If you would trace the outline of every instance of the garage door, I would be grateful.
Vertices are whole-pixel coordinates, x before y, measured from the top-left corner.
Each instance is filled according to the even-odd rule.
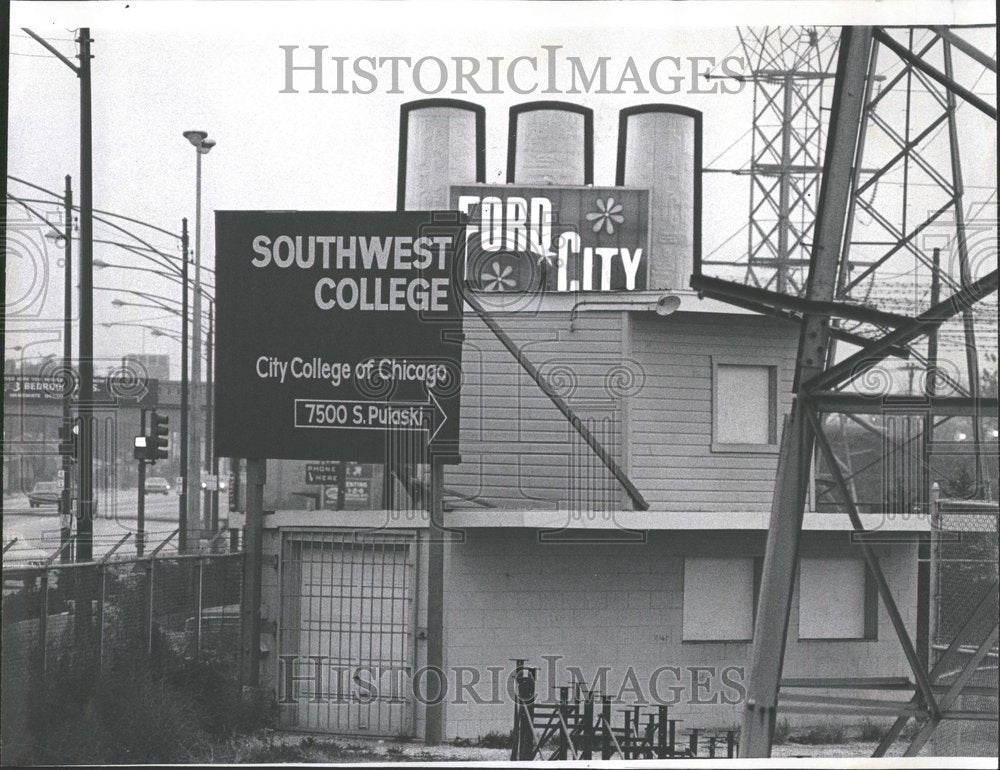
[[[282,726],[294,729],[383,736],[412,734],[411,678],[413,651],[414,534],[364,531],[284,531],[281,570],[282,596],[278,690]]]

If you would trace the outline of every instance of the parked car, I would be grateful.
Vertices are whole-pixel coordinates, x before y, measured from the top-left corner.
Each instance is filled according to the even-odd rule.
[[[61,498],[62,490],[61,483],[54,481],[37,481],[28,496],[30,508],[34,508],[46,505],[59,505]]]
[[[145,492],[148,494],[160,494],[167,495],[170,491],[171,487],[165,478],[159,477],[150,477],[145,480]]]

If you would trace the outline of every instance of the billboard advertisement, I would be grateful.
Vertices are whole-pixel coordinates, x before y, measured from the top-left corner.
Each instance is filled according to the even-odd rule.
[[[649,266],[649,196],[646,190],[617,187],[577,187],[501,185],[458,185],[451,187],[451,207],[469,216],[463,257],[469,288],[485,292],[563,292],[641,290],[647,289]]]
[[[216,213],[217,287],[216,442],[220,456],[384,462],[389,447],[404,443],[418,454],[433,453],[440,462],[457,461],[461,368],[460,264],[454,259],[464,233],[464,220],[453,212],[305,212],[221,211]]]

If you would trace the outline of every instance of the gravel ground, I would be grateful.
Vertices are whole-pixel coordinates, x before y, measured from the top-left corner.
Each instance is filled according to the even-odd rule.
[[[280,732],[257,737],[239,747],[235,761],[252,762],[419,762],[504,761],[509,759],[509,750],[444,745],[431,748],[417,742],[351,737],[338,737],[301,733]],[[870,757],[877,744],[873,742],[853,742],[840,744],[813,745],[789,743],[774,746],[772,757],[777,758],[863,758]]]

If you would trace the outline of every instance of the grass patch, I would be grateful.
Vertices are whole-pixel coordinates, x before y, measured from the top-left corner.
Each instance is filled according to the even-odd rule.
[[[804,733],[793,735],[788,738],[788,742],[807,745],[818,745],[841,744],[846,742],[846,733],[845,728],[839,726],[827,725],[809,727]]]
[[[512,748],[513,742],[512,734],[507,732],[497,731],[490,731],[484,735],[480,735],[476,739],[464,738],[456,738],[450,743],[454,746],[462,748],[467,748],[508,749]]]
[[[35,686],[22,706],[27,712],[14,731],[4,730],[3,763],[22,765],[53,764],[155,764],[200,762],[217,754],[228,739],[270,723],[274,712],[270,695],[245,700],[238,685],[210,665],[165,655],[155,664],[140,654],[97,672],[97,666],[86,667],[76,660],[71,665],[57,663],[44,684]]]
[[[772,743],[778,745],[784,744],[789,742],[789,738],[791,734],[791,723],[786,719],[776,722]]]
[[[508,749],[512,748],[512,736],[509,732],[492,731],[480,736],[479,736],[474,744],[476,747],[494,749]]]
[[[880,742],[886,735],[889,729],[889,725],[869,719],[865,719],[860,725],[859,740],[867,742]]]

